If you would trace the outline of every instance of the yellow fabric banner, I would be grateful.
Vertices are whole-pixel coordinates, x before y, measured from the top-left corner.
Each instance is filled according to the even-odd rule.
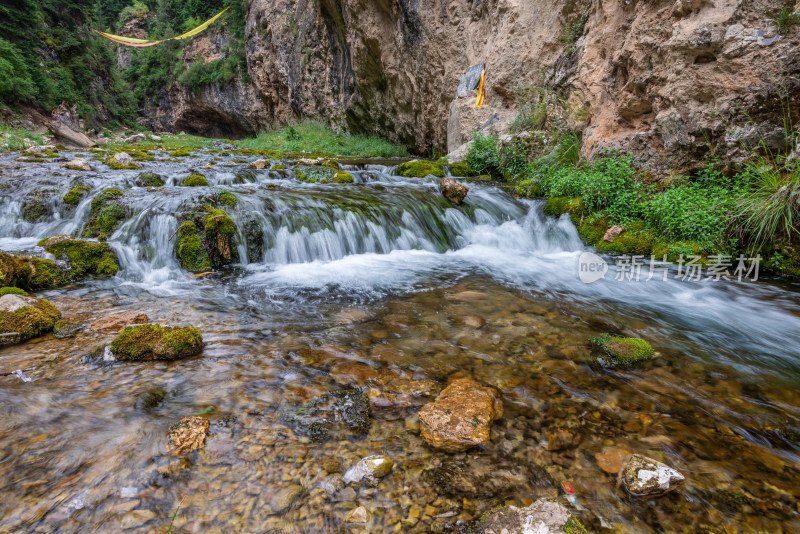
[[[147,47],[159,44],[166,41],[173,40],[181,40],[190,38],[200,33],[206,29],[225,13],[230,8],[225,9],[207,21],[186,33],[172,38],[156,41],[150,41],[143,39],[139,39],[115,35],[93,30],[100,35],[119,44],[135,47]]]

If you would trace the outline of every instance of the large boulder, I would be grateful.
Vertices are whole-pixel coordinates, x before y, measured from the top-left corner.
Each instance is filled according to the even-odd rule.
[[[454,205],[461,205],[469,190],[467,187],[453,179],[448,177],[443,179],[440,183],[440,190],[443,196]]]
[[[35,257],[18,256],[0,250],[0,286],[11,286],[29,290],[53,288],[68,282],[70,278],[68,273],[60,268],[54,261]]]
[[[561,504],[553,500],[540,499],[527,507],[521,508],[513,506],[492,512],[480,521],[478,531],[487,534],[575,534],[587,532],[580,522]]]
[[[145,325],[125,327],[122,331],[112,342],[108,349],[108,359],[124,361],[175,360],[191,356],[200,353],[204,346],[201,333],[194,327],[165,327],[155,324],[145,324]]]
[[[634,496],[659,496],[677,489],[684,481],[683,475],[665,464],[653,459],[634,453],[623,468],[620,474],[620,481],[627,491]]]
[[[18,343],[46,333],[52,331],[57,321],[62,317],[58,309],[46,300],[15,294],[7,294],[0,297],[0,344]]]
[[[443,390],[434,402],[425,405],[419,413],[421,424],[421,436],[430,446],[448,452],[460,452],[475,446],[488,446],[490,442],[490,429],[494,420],[501,418],[503,413],[502,400],[494,389],[483,386],[470,378],[461,378],[454,381]]]

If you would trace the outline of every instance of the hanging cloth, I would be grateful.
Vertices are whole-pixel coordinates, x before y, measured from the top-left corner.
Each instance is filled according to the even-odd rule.
[[[485,68],[481,72],[480,80],[479,84],[478,91],[474,108],[478,108],[483,107],[485,94],[484,90]]]
[[[186,33],[172,38],[156,41],[150,41],[143,39],[139,39],[119,36],[92,29],[98,34],[110,40],[119,44],[134,47],[146,47],[153,46],[171,40],[181,40],[190,38],[200,33],[206,29],[230,8],[225,9],[207,21]]]

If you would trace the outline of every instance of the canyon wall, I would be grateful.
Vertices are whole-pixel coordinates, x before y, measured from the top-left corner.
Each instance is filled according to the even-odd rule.
[[[217,123],[219,133],[252,133],[268,125],[306,117],[319,118],[354,133],[377,134],[405,144],[418,153],[451,150],[470,138],[476,128],[503,133],[517,112],[519,88],[545,87],[583,112],[575,127],[582,136],[585,157],[609,146],[634,153],[640,164],[658,174],[689,168],[713,154],[732,159],[741,157],[740,140],[765,141],[776,149],[786,145],[782,109],[800,105],[800,32],[797,27],[780,36],[771,15],[785,4],[775,0],[395,0],[251,0],[245,36],[249,83],[240,80],[218,87],[211,85],[195,91],[173,89],[162,95],[162,126],[210,134]],[[487,65],[485,107],[473,110],[471,98],[455,101],[456,86],[465,67],[482,62]],[[224,49],[198,40],[188,58]],[[221,38],[213,31],[206,41]]]

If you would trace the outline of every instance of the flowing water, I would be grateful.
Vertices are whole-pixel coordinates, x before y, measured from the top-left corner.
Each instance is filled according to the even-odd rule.
[[[11,375],[0,379],[0,532],[344,532],[344,515],[358,504],[371,510],[371,532],[458,532],[499,504],[525,504],[540,497],[563,498],[562,482],[575,487],[573,510],[591,530],[615,532],[800,532],[800,299],[797,286],[770,282],[652,280],[579,282],[578,257],[586,250],[569,220],[544,217],[540,201],[515,199],[499,186],[473,181],[464,206],[452,208],[438,193],[437,180],[394,177],[391,166],[350,162],[354,184],[304,183],[288,171],[246,170],[241,156],[201,151],[181,161],[159,152],[144,168],[165,176],[164,188],[136,187],[137,171],[112,171],[96,160],[94,172],[67,171],[55,163],[15,163],[15,155],[0,156],[0,249],[42,254],[35,243],[45,236],[83,231],[92,197],[108,186],[122,189],[129,217],[108,239],[122,263],[118,276],[39,293],[60,308],[66,320],[84,326],[110,313],[127,310],[147,313],[155,323],[198,326],[207,344],[202,355],[177,362],[105,363],[86,355],[114,337],[84,330],[68,340],[46,336],[0,350],[0,372],[26,368],[30,383]],[[491,447],[459,454],[437,453],[420,440],[413,415],[455,375],[468,376],[497,388],[504,399],[505,417],[493,424]],[[197,278],[180,268],[174,251],[179,214],[221,187],[235,194],[238,204],[227,210],[237,225],[238,266]],[[664,461],[687,476],[681,490],[658,498],[634,499],[598,466],[594,455],[611,445]],[[310,432],[301,414],[316,407],[315,399],[353,387],[369,392],[372,421],[365,434],[329,419],[324,433]],[[658,351],[655,360],[627,370],[598,367],[590,338],[607,332],[646,338]],[[166,455],[168,428],[186,415],[208,414],[212,428],[204,449],[185,460]],[[377,486],[355,484],[331,492],[331,479],[371,453],[388,455],[396,466]],[[22,220],[22,206],[34,193],[44,199],[49,215],[36,224]],[[78,182],[93,190],[72,209],[58,199]],[[557,450],[548,450],[548,429],[568,429],[573,440]],[[206,174],[211,187],[176,187],[193,169]]]

